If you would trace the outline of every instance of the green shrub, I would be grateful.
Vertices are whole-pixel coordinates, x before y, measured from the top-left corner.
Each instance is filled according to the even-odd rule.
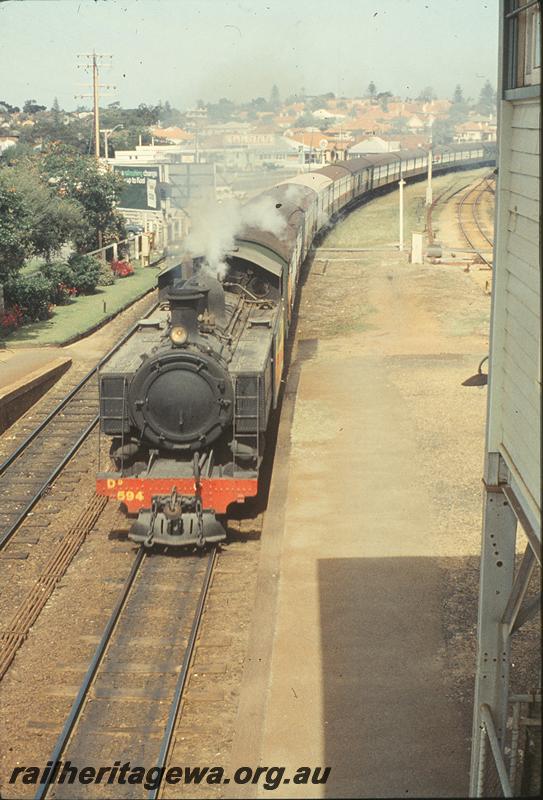
[[[19,306],[26,322],[31,322],[48,319],[50,315],[50,305],[51,283],[41,272],[31,274],[23,274],[10,278],[4,285],[5,300],[8,307]]]
[[[68,260],[68,264],[72,269],[74,277],[74,286],[81,294],[92,294],[95,290],[100,277],[101,265],[100,260],[88,255],[83,255],[75,253],[70,256]]]
[[[115,277],[110,263],[106,261],[101,261],[100,266],[100,277],[99,275],[98,285],[103,286],[111,285],[115,283]]]
[[[55,262],[43,266],[41,271],[50,282],[50,301],[56,305],[62,305],[68,303],[71,297],[78,293],[75,287],[75,277],[72,269],[66,262]]]

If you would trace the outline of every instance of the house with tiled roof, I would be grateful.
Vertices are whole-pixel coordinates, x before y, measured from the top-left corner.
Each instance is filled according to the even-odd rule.
[[[172,144],[180,144],[194,140],[194,134],[189,133],[178,127],[168,127],[166,128],[156,127],[151,129],[152,136],[162,139]]]
[[[419,133],[423,131],[429,125],[428,120],[424,119],[419,116],[413,115],[406,121],[406,126],[411,133]]]
[[[285,137],[289,140],[308,148],[313,149],[324,149],[328,144],[328,139],[319,129],[311,129],[294,131],[285,131]]]
[[[357,135],[374,135],[384,131],[390,130],[391,126],[386,120],[386,116],[382,109],[377,108],[374,113],[367,112],[357,118],[345,121],[345,129]]]
[[[477,121],[469,120],[459,124],[455,128],[454,141],[459,142],[492,141],[496,141],[497,131],[496,120]]]
[[[398,151],[400,148],[400,142],[397,140],[385,139],[378,136],[374,136],[370,137],[365,137],[352,146],[349,151],[351,155],[357,155],[375,153],[385,153]]]
[[[0,153],[4,152],[8,148],[18,144],[19,138],[19,134],[15,133],[8,133],[7,131],[0,134]]]

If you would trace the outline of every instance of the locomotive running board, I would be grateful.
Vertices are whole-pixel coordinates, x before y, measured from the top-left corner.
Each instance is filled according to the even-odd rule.
[[[137,520],[130,529],[129,539],[149,547],[157,544],[175,547],[202,546],[207,542],[214,543],[226,539],[225,529],[212,512],[203,512],[202,517],[203,529],[200,536],[198,525],[198,518],[196,513],[183,513],[180,520],[172,520],[161,512],[156,513],[153,520],[151,510],[141,510]]]

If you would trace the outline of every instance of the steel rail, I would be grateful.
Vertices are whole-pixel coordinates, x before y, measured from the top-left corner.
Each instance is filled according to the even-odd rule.
[[[143,547],[138,550],[136,557],[97,647],[83,680],[83,682],[73,703],[63,728],[58,738],[50,759],[53,766],[44,783],[40,785],[35,795],[35,800],[41,800],[45,797],[55,775],[55,768],[65,750],[71,735],[84,707],[86,698],[95,676],[104,656],[120,615],[125,605],[146,554]]]
[[[16,519],[8,528],[3,530],[0,535],[0,551],[7,544],[23,520],[45,493],[49,486],[75,454],[82,444],[92,431],[99,421],[99,417],[97,414],[76,441],[53,470],[42,482],[32,498],[20,512]]]
[[[494,245],[493,241],[487,235],[483,229],[478,216],[479,204],[482,198],[486,192],[491,191],[490,186],[487,179],[485,179],[486,186],[480,191],[475,200],[472,206],[472,213],[474,221],[481,235],[490,246],[492,249]]]
[[[46,417],[26,438],[11,454],[5,461],[0,464],[0,476],[4,473],[7,468],[15,461],[28,446],[47,426],[51,421],[83,387],[95,373],[97,369],[97,365],[86,375],[79,382],[52,410]]]
[[[156,766],[160,768],[165,768],[169,755],[186,682],[203,613],[217,555],[217,548],[215,545],[210,553],[205,575],[197,606],[193,620],[189,637],[185,650],[182,663],[173,698]],[[148,800],[157,800],[160,788],[160,782],[155,788],[149,791]]]
[[[56,765],[60,763],[75,728],[82,715],[88,695],[115,631],[119,618],[123,611],[147,553],[144,547],[140,547],[98,644],[78,692],[73,702],[61,732],[58,737],[49,760],[52,764],[52,768],[43,784],[37,790],[33,800],[44,800],[56,777]],[[190,631],[189,638],[184,650],[181,668],[176,684],[157,763],[158,766],[165,766],[171,748],[176,724],[201,622],[217,556],[218,549],[214,545],[210,553]],[[157,798],[160,785],[149,793],[149,798]]]
[[[467,242],[475,254],[477,255],[491,268],[492,264],[482,253],[480,248],[477,248],[467,232],[462,219],[462,211],[466,203],[468,197],[476,191],[483,182],[486,182],[488,176],[486,176],[461,198],[460,202],[457,206],[457,216],[459,225],[462,233]],[[477,220],[476,221],[472,203],[472,216],[476,222],[478,228],[480,229]],[[483,192],[488,190],[484,189]]]
[[[432,215],[436,208],[441,203],[447,203],[459,193],[468,187],[470,184],[469,182],[457,188],[454,188],[454,184],[445,188],[435,199],[428,208],[427,215],[427,227],[429,244],[432,245],[434,241],[432,222]],[[452,188],[454,191],[450,192]],[[449,195],[446,198],[445,195]]]
[[[4,473],[7,468],[15,461],[28,446],[47,426],[50,422],[66,405],[88,382],[98,371],[103,364],[133,335],[139,323],[135,323],[129,330],[102,358],[56,406],[52,410],[46,417],[0,465],[0,476]],[[144,316],[147,316],[155,310],[159,304],[155,303]]]
[[[139,322],[135,322],[121,338],[56,406],[47,416],[0,466],[0,478],[36,438],[81,390],[99,370],[128,340],[138,328]],[[9,526],[0,533],[0,551],[4,548],[26,516],[43,496],[49,486],[75,454],[99,422],[99,415],[95,413],[87,426],[53,469],[38,485],[32,497]],[[152,313],[160,303],[156,303],[146,312],[145,317]]]

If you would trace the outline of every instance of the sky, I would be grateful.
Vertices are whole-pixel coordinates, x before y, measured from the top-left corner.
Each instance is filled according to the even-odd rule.
[[[113,55],[111,67],[101,72],[101,82],[112,85],[101,104],[118,101],[127,108],[166,100],[181,110],[195,105],[198,99],[214,102],[222,97],[244,102],[259,96],[269,98],[272,85],[277,83],[282,98],[303,88],[308,95],[334,91],[335,95],[362,96],[373,79],[379,91],[389,90],[403,97],[415,97],[423,87],[431,85],[440,97],[451,97],[457,83],[463,86],[465,96],[476,98],[486,79],[497,85],[498,0],[338,0],[163,0],[0,0],[0,98],[20,107],[28,98],[50,107],[57,96],[62,109],[91,104],[89,99],[73,98],[89,92],[85,85],[89,78],[76,54],[95,52]]]

